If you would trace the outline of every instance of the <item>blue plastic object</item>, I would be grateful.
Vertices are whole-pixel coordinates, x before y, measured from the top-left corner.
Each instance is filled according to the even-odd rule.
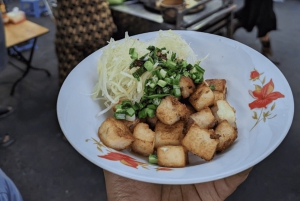
[[[14,48],[19,52],[21,52],[31,49],[33,45],[34,39],[30,39],[32,40],[28,40],[28,41],[18,45],[15,45]],[[17,54],[14,50],[13,48],[9,48],[10,53],[13,54]],[[36,49],[38,48],[37,43],[34,48]]]
[[[35,16],[33,17],[40,18],[41,14],[45,12],[47,12],[47,10],[46,6],[42,0],[20,0],[20,10],[24,11],[26,15]]]

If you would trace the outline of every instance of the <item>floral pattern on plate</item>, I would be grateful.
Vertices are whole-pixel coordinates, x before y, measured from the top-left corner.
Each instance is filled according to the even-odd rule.
[[[264,73],[259,73],[255,68],[250,74],[250,80],[256,83],[255,84],[254,84],[255,88],[253,91],[249,89],[249,94],[255,99],[253,102],[249,103],[249,106],[251,110],[258,109],[260,109],[259,116],[257,112],[258,111],[253,111],[253,115],[252,118],[256,121],[250,131],[260,123],[261,121],[266,122],[267,119],[271,119],[276,117],[278,115],[272,113],[275,108],[276,104],[275,101],[269,109],[268,105],[272,103],[274,101],[279,98],[284,98],[285,96],[281,93],[277,91],[274,91],[275,86],[272,79],[267,83],[266,82],[266,76],[261,79],[261,75]],[[256,84],[258,81],[259,83],[260,84]]]
[[[149,165],[148,163],[140,162],[132,157],[129,156],[120,152],[118,152],[113,149],[106,147],[101,141],[97,141],[97,140],[93,138],[91,139],[86,139],[86,143],[87,142],[91,140],[97,145],[97,149],[102,153],[103,153],[105,149],[106,153],[107,154],[102,155],[98,155],[98,157],[113,161],[118,161],[123,164],[130,167],[138,169],[139,166],[146,169],[149,169]],[[171,171],[172,169],[173,168],[161,167],[155,167],[156,171]]]

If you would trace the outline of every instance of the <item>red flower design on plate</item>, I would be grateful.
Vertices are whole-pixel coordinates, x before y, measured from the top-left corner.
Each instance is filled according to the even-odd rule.
[[[158,171],[171,171],[174,169],[171,168],[163,167],[159,167],[155,169]]]
[[[274,102],[270,109],[271,110],[267,110],[267,106],[274,101],[279,98],[284,98],[285,96],[281,93],[277,91],[274,91],[275,86],[272,79],[266,84],[265,83],[266,77],[264,77],[262,81],[259,76],[263,74],[264,73],[259,73],[258,71],[254,69],[250,74],[250,80],[255,81],[260,81],[262,85],[255,84],[255,88],[253,91],[249,90],[249,94],[255,99],[253,102],[249,103],[249,106],[251,110],[256,109],[261,109],[259,116],[256,111],[254,111],[254,115],[251,117],[257,121],[251,129],[252,130],[259,122],[263,120],[264,122],[268,119],[271,119],[277,116],[275,115],[277,114],[273,115],[271,113],[275,108],[275,104]]]
[[[113,161],[118,161],[125,165],[137,169],[139,165],[140,166],[146,169],[148,169],[149,164],[147,163],[140,162],[133,158],[125,154],[118,152],[117,152],[113,149],[106,147],[102,142],[92,138],[92,140],[88,139],[86,139],[86,142],[92,141],[97,145],[97,149],[102,153],[104,152],[104,150],[108,153],[104,155],[98,155],[98,157]],[[156,167],[158,168],[154,168],[158,171],[171,171],[172,169],[173,168],[161,167]]]
[[[254,69],[250,74],[250,80],[256,81],[255,80],[259,79],[261,74],[256,70]]]
[[[272,78],[267,84],[262,87],[258,85],[255,85],[255,90],[253,91],[249,91],[250,95],[254,98],[257,99],[249,104],[250,109],[259,108],[266,108],[268,104],[272,103],[275,100],[279,98],[283,98],[285,96],[279,92],[273,92],[274,90],[274,84],[272,80]]]
[[[105,155],[98,155],[98,157],[99,157],[114,161],[120,161],[121,163],[130,167],[136,168],[140,165],[147,165],[144,163],[138,162],[138,161],[131,157],[127,155],[117,152],[111,152]]]

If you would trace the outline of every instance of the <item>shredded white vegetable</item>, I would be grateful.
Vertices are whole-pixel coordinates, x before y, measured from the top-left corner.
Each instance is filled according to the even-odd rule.
[[[93,90],[92,96],[95,100],[102,96],[105,101],[104,103],[107,108],[96,115],[99,116],[105,113],[113,107],[114,105],[123,100],[130,100],[133,102],[139,102],[144,92],[144,82],[151,76],[151,72],[146,72],[140,77],[140,81],[139,81],[131,75],[138,69],[136,68],[128,69],[132,61],[129,54],[129,49],[134,47],[139,57],[140,57],[149,52],[147,48],[150,44],[160,48],[164,47],[168,50],[176,52],[178,57],[190,61],[188,62],[194,64],[197,60],[196,55],[186,41],[181,38],[181,36],[169,30],[169,31],[158,31],[158,37],[152,41],[148,42],[143,42],[137,39],[129,37],[126,32],[124,40],[118,41],[111,39],[106,47],[102,50],[102,54],[98,63],[98,71],[99,79]],[[155,67],[157,67],[156,63]]]

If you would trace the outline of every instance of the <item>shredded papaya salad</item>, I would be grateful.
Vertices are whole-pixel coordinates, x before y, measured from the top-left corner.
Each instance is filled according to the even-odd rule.
[[[171,95],[175,97],[180,97],[181,93],[179,83],[181,76],[189,77],[197,84],[202,82],[204,78],[204,74],[205,70],[200,66],[200,61],[189,45],[177,34],[170,30],[168,31],[159,31],[157,38],[149,42],[143,42],[137,39],[129,37],[127,33],[124,40],[118,41],[111,39],[108,45],[104,48],[98,64],[98,71],[99,79],[93,90],[93,98],[103,100],[106,108],[98,113],[97,116],[104,114],[115,106],[114,118],[119,119],[133,121],[138,118],[154,117],[156,109],[164,97]]]

